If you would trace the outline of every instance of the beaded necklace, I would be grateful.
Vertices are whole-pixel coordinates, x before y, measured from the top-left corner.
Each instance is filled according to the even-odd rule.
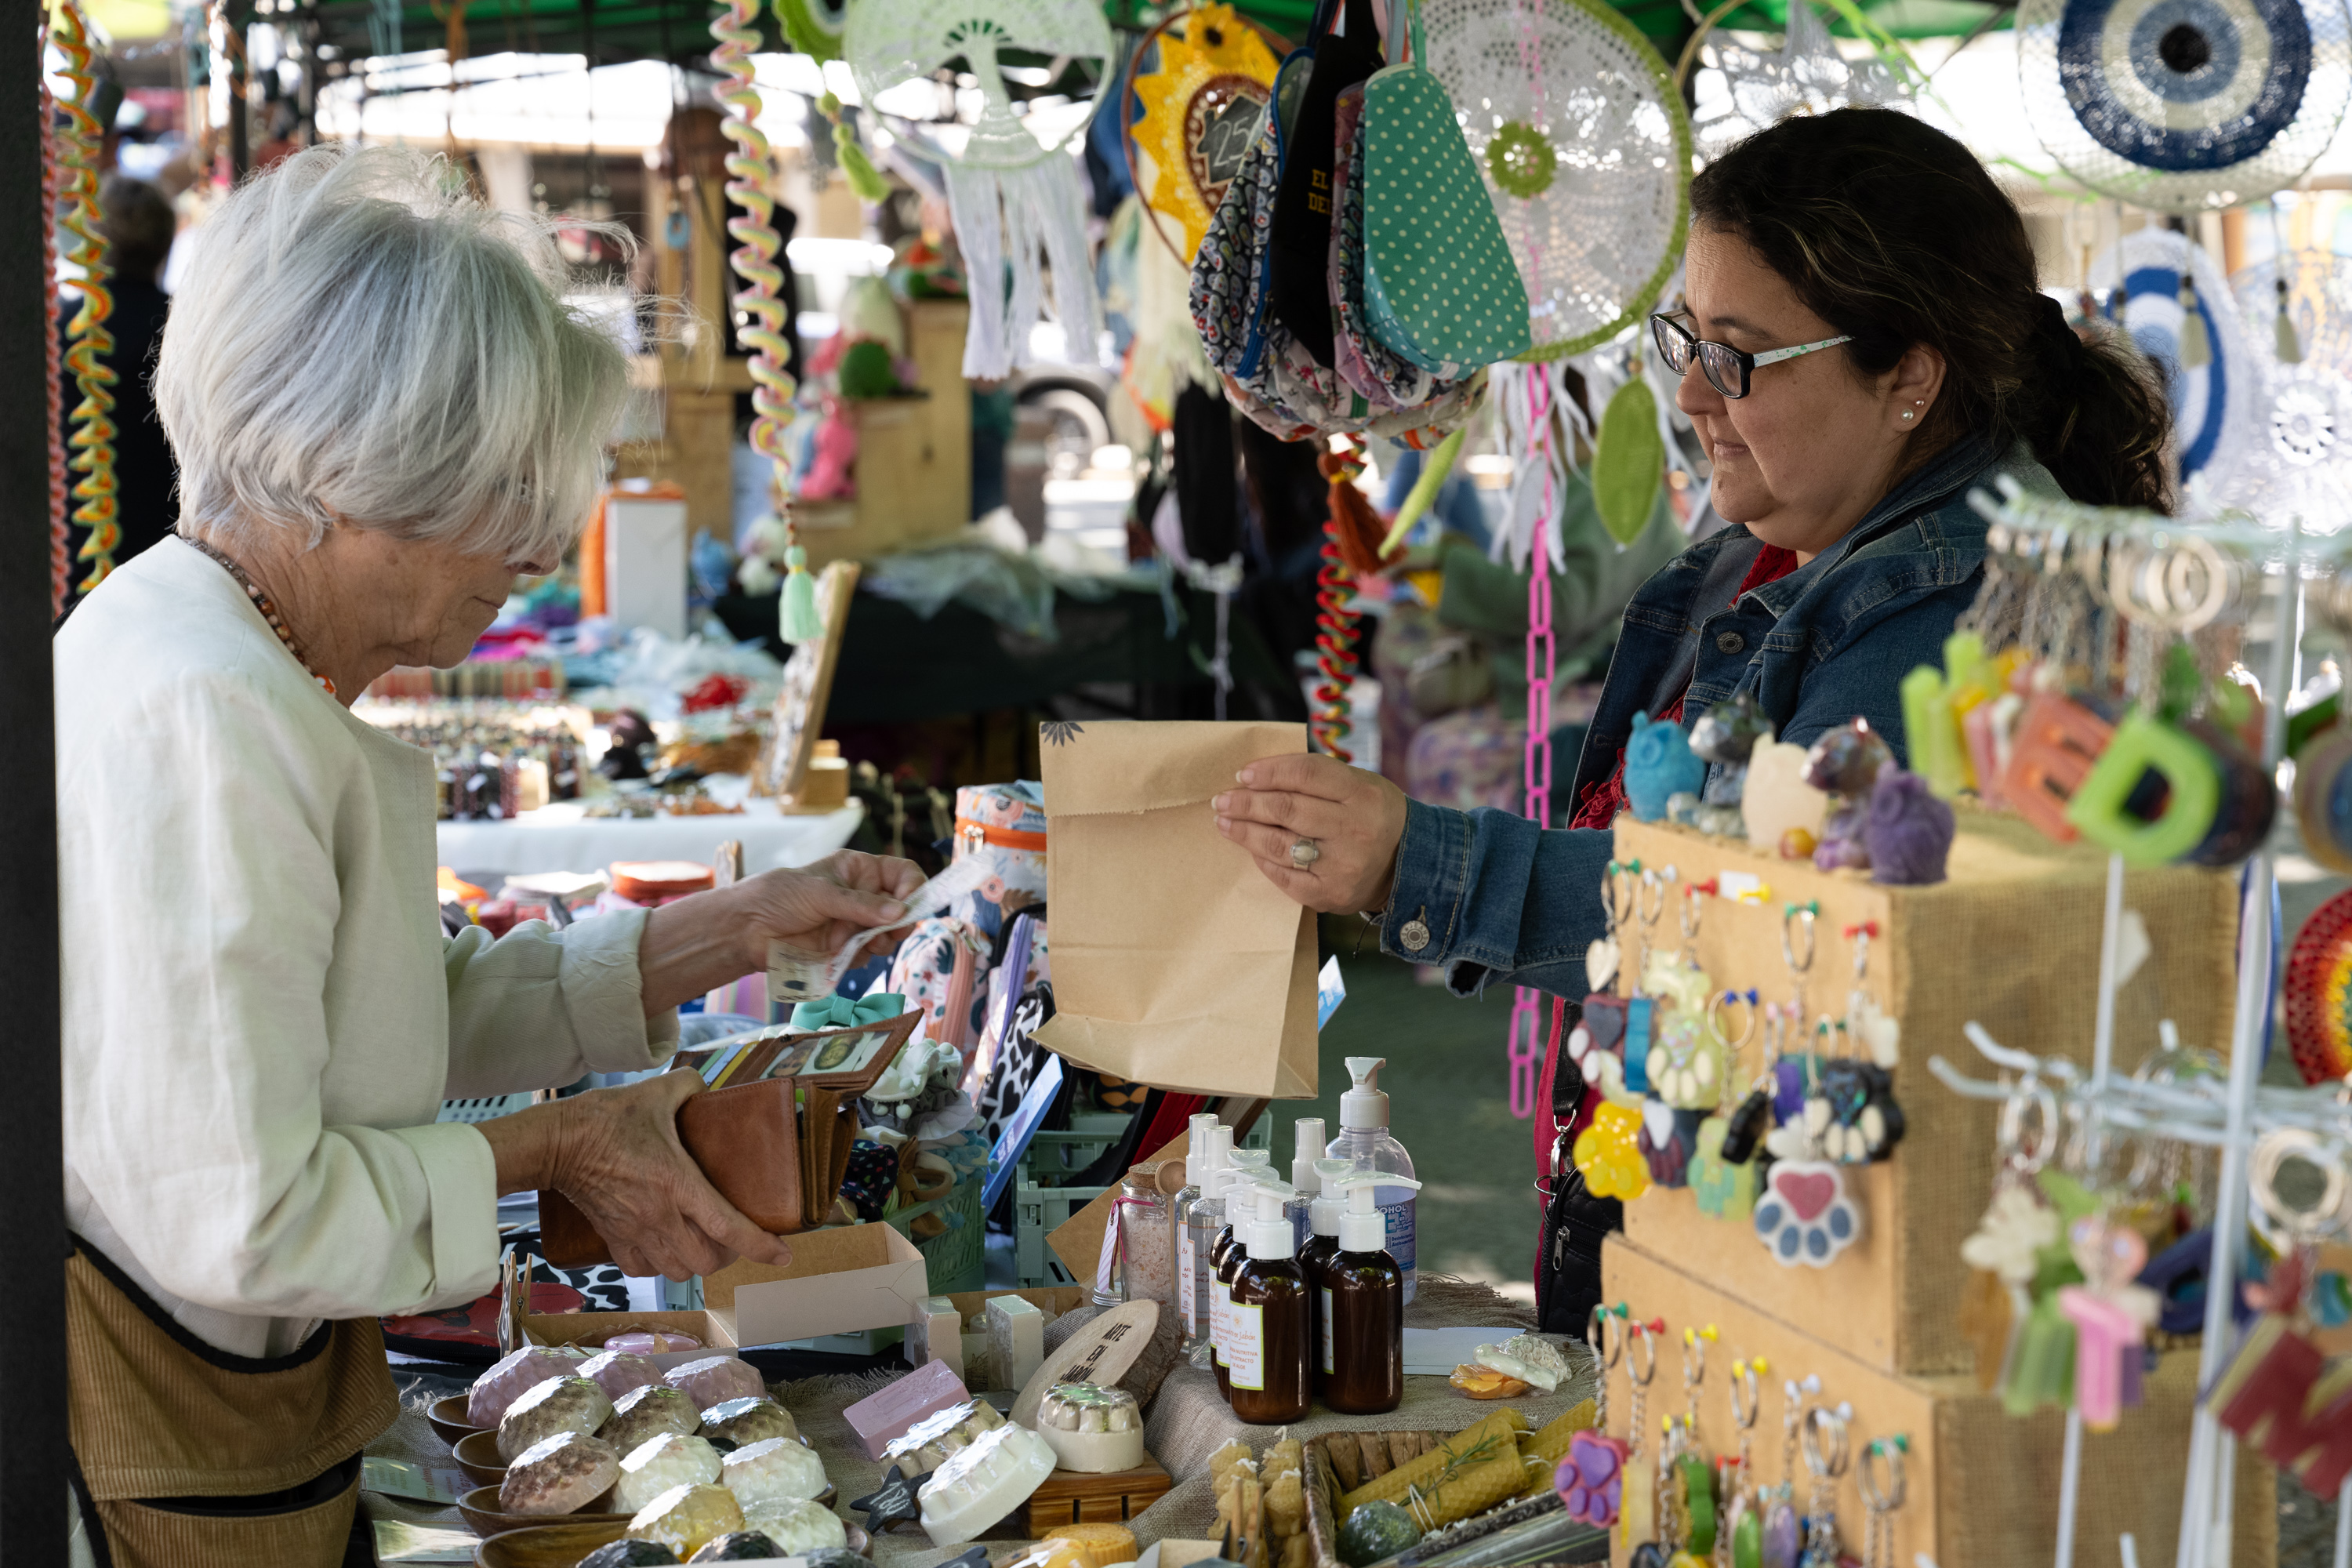
[[[267,594],[236,561],[205,541],[184,534],[182,539],[222,566],[236,581],[283,645],[324,691],[331,697],[338,694],[333,679],[316,670]]]

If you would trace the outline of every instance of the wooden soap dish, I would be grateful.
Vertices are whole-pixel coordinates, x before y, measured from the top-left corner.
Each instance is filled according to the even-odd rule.
[[[1056,1468],[1027,1500],[1024,1516],[1025,1532],[1031,1539],[1042,1539],[1055,1527],[1081,1522],[1125,1523],[1172,1489],[1173,1480],[1162,1466],[1148,1458],[1142,1466],[1117,1473],[1089,1473]]]

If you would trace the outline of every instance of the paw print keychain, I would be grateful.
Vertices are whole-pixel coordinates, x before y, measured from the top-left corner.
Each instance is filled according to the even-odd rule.
[[[1639,959],[1631,973],[1634,983],[1626,1004],[1626,1023],[1623,1040],[1624,1088],[1631,1092],[1643,1095],[1650,1090],[1648,1066],[1657,1026],[1657,1006],[1647,987],[1655,929],[1664,913],[1666,895],[1664,879],[1654,868],[1643,868],[1637,860],[1631,867],[1638,875],[1632,890],[1632,908],[1641,933]]]
[[[1767,1143],[1776,1158],[1763,1180],[1753,1215],[1754,1232],[1778,1262],[1788,1268],[1800,1264],[1823,1268],[1863,1237],[1863,1210],[1849,1189],[1843,1166],[1822,1157],[1820,1142],[1809,1134],[1807,1121],[1801,1120],[1774,1131]]]
[[[1714,1551],[1719,1531],[1719,1511],[1712,1471],[1704,1456],[1697,1434],[1700,1392],[1706,1371],[1706,1345],[1718,1338],[1714,1324],[1701,1329],[1684,1329],[1683,1368],[1686,1406],[1668,1484],[1668,1502],[1677,1551],[1671,1561],[1671,1568],[1705,1568],[1704,1560]]]
[[[1768,1003],[1761,1009],[1760,1019],[1763,1039],[1763,1067],[1750,1089],[1727,1118],[1719,1149],[1723,1160],[1732,1166],[1748,1165],[1775,1123],[1774,1104],[1779,1066],[1784,1052],[1789,1016],[1780,1003]]]
[[[1723,1110],[1734,1090],[1741,1051],[1756,1032],[1761,1011],[1757,992],[1752,988],[1746,993],[1724,992],[1711,1001],[1707,1018],[1709,1032],[1721,1048],[1713,1113],[1706,1115],[1696,1131],[1688,1180],[1700,1211],[1720,1219],[1745,1220],[1751,1216],[1758,1173],[1745,1160],[1728,1161],[1724,1152],[1732,1128]],[[1735,1005],[1744,1008],[1742,1026],[1735,1037],[1726,1026],[1725,1014]]]
[[[1713,1110],[1721,1102],[1728,1042],[1718,1023],[1722,999],[1737,1000],[1737,994],[1713,994],[1698,963],[1696,944],[1702,911],[1700,900],[1713,890],[1713,882],[1685,886],[1677,909],[1685,946],[1670,974],[1661,974],[1651,989],[1663,991],[1671,983],[1676,994],[1676,1006],[1661,1031],[1661,1047],[1654,1053],[1650,1075],[1654,1091],[1670,1107],[1682,1110]],[[1750,992],[1747,1029],[1752,1032],[1754,994]]]
[[[1844,1020],[1822,1020],[1817,1032],[1823,1047],[1818,1054],[1821,1068],[1804,1103],[1805,1134],[1828,1158],[1841,1164],[1863,1164],[1887,1158],[1905,1131],[1905,1117],[1893,1097],[1891,1075],[1884,1068],[1852,1054],[1852,1038]]]
[[[1714,1554],[1715,1568],[1762,1568],[1762,1516],[1753,1465],[1753,1430],[1760,1413],[1759,1377],[1770,1370],[1763,1357],[1735,1362],[1727,1387],[1738,1447],[1737,1458],[1717,1461],[1717,1496],[1725,1500],[1724,1517],[1719,1523]]]
[[[1820,1392],[1821,1384],[1817,1374],[1810,1374],[1801,1383],[1793,1379],[1784,1382],[1783,1450],[1782,1480],[1778,1487],[1759,1492],[1763,1510],[1758,1568],[1797,1568],[1803,1543],[1801,1524],[1794,1505],[1794,1482],[1801,1423],[1801,1398]]]
[[[1780,948],[1790,974],[1791,997],[1784,1011],[1788,1020],[1788,1041],[1799,1047],[1796,1055],[1780,1055],[1774,1063],[1773,1104],[1775,1122],[1785,1123],[1802,1116],[1804,1097],[1811,1082],[1812,1063],[1807,1053],[1805,983],[1816,955],[1818,900],[1784,907]]]
[[[1612,1315],[1624,1321],[1627,1310],[1596,1303],[1589,1317],[1586,1338],[1598,1364],[1592,1428],[1572,1435],[1569,1452],[1555,1471],[1554,1486],[1570,1518],[1600,1528],[1615,1526],[1621,1510],[1629,1447],[1626,1441],[1606,1435],[1609,1373],[1624,1355],[1630,1331],[1622,1325],[1612,1346],[1607,1331]]]
[[[1805,1521],[1805,1546],[1798,1568],[1839,1568],[1840,1550],[1834,1508],[1834,1482],[1845,1471],[1850,1459],[1849,1438],[1850,1405],[1843,1402],[1833,1409],[1815,1405],[1806,1412],[1801,1436],[1806,1464],[1811,1481]]]
[[[1629,1310],[1622,1304],[1617,1310],[1625,1315],[1627,1335],[1623,1357],[1630,1391],[1631,1417],[1628,1426],[1628,1453],[1622,1468],[1622,1502],[1614,1538],[1621,1552],[1655,1546],[1657,1532],[1658,1468],[1643,1452],[1646,1390],[1657,1373],[1655,1336],[1664,1331],[1663,1321],[1645,1323],[1631,1319]],[[1646,1361],[1637,1364],[1636,1348],[1642,1352]]]

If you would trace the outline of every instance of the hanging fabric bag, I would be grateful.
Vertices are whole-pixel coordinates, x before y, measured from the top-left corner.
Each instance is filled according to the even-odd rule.
[[[1365,155],[1365,306],[1372,333],[1397,354],[1443,378],[1462,378],[1474,368],[1515,356],[1531,346],[1526,290],[1444,86],[1420,61],[1427,52],[1414,0],[1401,0],[1408,17],[1408,58],[1374,74],[1366,85],[1363,131]]]
[[[1333,187],[1337,153],[1335,110],[1341,93],[1364,82],[1384,64],[1381,35],[1370,0],[1346,0],[1329,8],[1329,31],[1311,37],[1312,63],[1297,117],[1286,136],[1269,249],[1268,310],[1315,364],[1328,368],[1333,364],[1333,329],[1328,285],[1328,257],[1334,219]]]

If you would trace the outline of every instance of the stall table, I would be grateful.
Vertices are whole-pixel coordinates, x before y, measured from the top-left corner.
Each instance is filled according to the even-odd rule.
[[[436,826],[438,862],[462,874],[517,875],[552,871],[598,872],[614,861],[673,860],[709,863],[726,840],[742,842],[746,873],[805,865],[846,846],[862,818],[863,806],[856,803],[827,813],[806,815],[782,814],[771,799],[748,800],[742,815],[588,818],[578,805],[566,803],[520,815],[510,821],[442,821]]]

